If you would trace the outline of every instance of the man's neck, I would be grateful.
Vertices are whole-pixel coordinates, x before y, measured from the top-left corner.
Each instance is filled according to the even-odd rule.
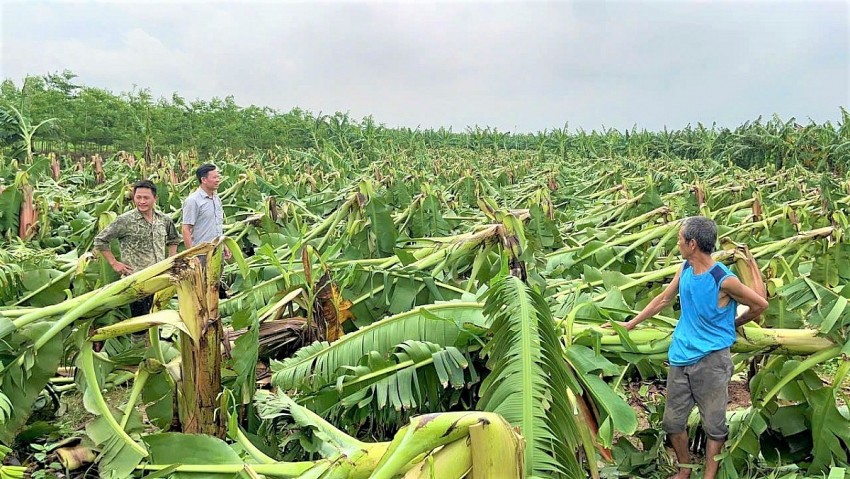
[[[152,222],[154,214],[153,209],[150,209],[146,212],[142,212],[140,209],[139,212],[148,222]]]
[[[695,274],[702,274],[710,270],[714,266],[715,262],[711,255],[700,251],[694,253],[692,257],[687,260],[691,265]]]
[[[209,196],[211,196],[211,197],[215,195],[215,190],[209,188],[204,186],[205,185],[201,185],[200,188],[203,191]]]

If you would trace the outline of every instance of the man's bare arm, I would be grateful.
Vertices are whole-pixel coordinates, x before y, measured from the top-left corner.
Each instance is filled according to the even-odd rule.
[[[192,235],[193,225],[183,224],[181,228],[182,232],[183,239],[185,246],[187,249],[192,247]]]
[[[679,281],[682,269],[680,268],[669,285],[661,293],[651,300],[651,301],[645,308],[630,321],[623,323],[618,323],[629,331],[645,320],[654,316],[670,304],[678,295],[678,291]],[[611,326],[606,323],[603,327]]]
[[[679,282],[682,268],[680,268],[669,285],[658,295],[637,315],[631,320],[627,322],[624,326],[629,331],[645,320],[654,316],[660,312],[674,301],[678,295]]]
[[[752,289],[742,283],[738,278],[733,276],[723,281],[721,289],[740,304],[747,306],[749,309],[735,320],[735,327],[740,326],[758,318],[768,308],[768,301]]]

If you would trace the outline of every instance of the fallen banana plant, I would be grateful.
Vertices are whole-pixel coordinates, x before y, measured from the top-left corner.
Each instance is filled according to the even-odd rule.
[[[137,465],[136,470],[146,471],[202,473],[213,478],[245,472],[281,478],[316,479],[390,479],[398,477],[409,479],[423,479],[437,477],[448,479],[514,479],[523,476],[523,438],[497,414],[476,411],[430,414],[413,418],[408,425],[398,431],[391,442],[366,443],[349,436],[284,395],[260,392],[256,398],[263,420],[279,424],[282,418],[290,418],[300,428],[312,431],[323,459],[298,462],[277,462],[258,452],[251,452],[252,461],[244,461],[224,442],[213,437],[170,433],[143,437],[150,450],[150,461]],[[256,450],[237,428],[238,442],[247,450]]]
[[[522,477],[523,465],[523,439],[499,415],[474,411],[431,414],[412,418],[409,425],[399,430],[392,441],[385,443],[364,443],[344,433],[308,409],[298,405],[285,395],[259,391],[256,400],[262,417],[267,421],[279,422],[280,418],[290,417],[300,428],[310,429],[320,443],[319,450],[325,458],[300,474],[285,477],[317,478],[390,479],[395,477],[418,478],[440,477],[449,479],[472,478],[511,478]]]

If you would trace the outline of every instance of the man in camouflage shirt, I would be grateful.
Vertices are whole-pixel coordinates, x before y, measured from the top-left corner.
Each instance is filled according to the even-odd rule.
[[[94,241],[94,247],[108,262],[113,269],[122,276],[131,274],[154,264],[166,258],[166,244],[168,248],[168,257],[175,254],[180,241],[179,236],[172,220],[167,216],[155,210],[157,189],[152,182],[144,180],[133,184],[133,200],[136,208],[117,217],[113,222],[97,235]],[[130,304],[132,317],[148,314],[152,305],[153,297],[149,296]],[[116,260],[110,249],[110,244],[113,239],[118,239],[121,261]]]

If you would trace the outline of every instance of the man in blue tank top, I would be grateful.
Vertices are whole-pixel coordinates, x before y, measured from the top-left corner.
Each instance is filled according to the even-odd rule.
[[[725,265],[715,262],[712,257],[717,237],[716,223],[706,217],[692,217],[685,220],[679,232],[678,247],[685,262],[662,293],[656,297],[636,316],[622,326],[629,330],[657,313],[680,297],[681,314],[674,331],[668,354],[670,369],[668,373],[666,403],[662,424],[670,439],[680,467],[673,479],[687,479],[691,469],[680,466],[690,462],[688,447],[687,419],[695,403],[698,407],[707,439],[704,479],[716,478],[718,466],[715,456],[719,454],[728,435],[725,413],[728,400],[728,386],[733,370],[729,347],[736,341],[736,328],[759,317],[768,305],[766,299],[742,283]],[[748,310],[736,318],[737,304],[748,306]]]

